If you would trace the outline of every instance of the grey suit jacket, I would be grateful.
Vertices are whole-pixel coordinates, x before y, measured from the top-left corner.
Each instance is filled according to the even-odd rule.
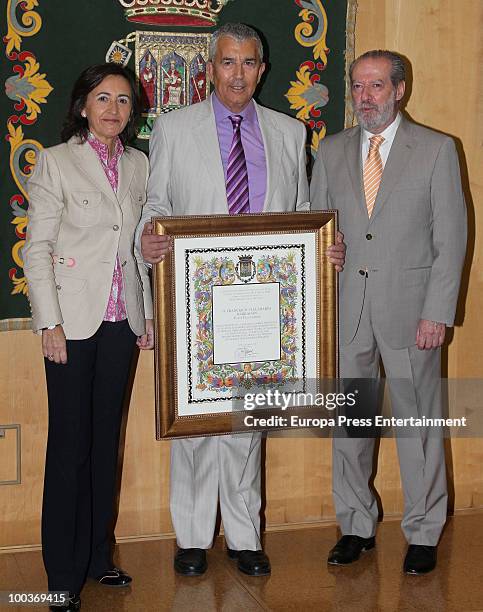
[[[328,137],[321,142],[311,182],[311,210],[333,208],[339,210],[339,223],[347,244],[346,265],[340,276],[340,337],[342,343],[350,343],[356,334],[365,294],[365,269],[371,277],[371,300],[372,314],[386,342],[394,349],[414,345],[419,319],[426,319],[444,323],[449,326],[453,324],[466,248],[466,211],[454,141],[446,136],[415,124],[403,118],[397,131],[383,174],[372,217],[368,217],[363,189],[361,151],[361,128],[355,127]]]
[[[146,186],[148,167],[146,155],[128,146],[119,161],[119,187],[115,194],[94,151],[87,142],[81,143],[74,137],[67,142],[42,151],[28,184],[29,200],[27,237],[23,252],[25,274],[28,282],[32,316],[32,326],[35,331],[52,324],[62,324],[67,339],[84,339],[93,335],[103,320],[111,288],[114,267],[117,253],[122,264],[125,299],[129,324],[136,335],[145,334],[145,318],[153,317],[150,285],[146,267],[139,254],[134,251],[134,235],[146,197]]]
[[[150,176],[148,184],[148,198],[138,230],[138,238],[145,222],[156,216],[228,214],[224,174],[211,98],[188,108],[174,111],[157,119],[150,139]],[[267,166],[267,186],[263,212],[280,212],[309,209],[308,185],[306,175],[305,128],[303,124],[282,114],[255,104],[260,128],[264,143]]]

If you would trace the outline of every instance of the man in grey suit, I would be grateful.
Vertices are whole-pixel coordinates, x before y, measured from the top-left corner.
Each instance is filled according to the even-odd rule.
[[[405,93],[405,65],[400,55],[386,51],[369,51],[354,61],[350,69],[352,100],[359,125],[323,140],[318,153],[311,186],[311,209],[336,208],[347,245],[346,266],[340,278],[340,376],[347,379],[373,379],[379,376],[379,358],[383,363],[390,389],[393,415],[399,417],[441,417],[440,378],[440,348],[444,341],[446,328],[453,325],[466,244],[466,213],[455,146],[451,138],[408,121],[399,114],[399,104]],[[447,494],[443,440],[422,427],[397,439],[404,503],[402,529],[409,545],[403,567],[407,574],[424,574],[436,566],[436,547],[446,518]],[[340,435],[333,440],[333,489],[336,512],[343,536],[329,554],[329,564],[343,565],[356,560],[362,552],[374,547],[378,507],[368,484],[372,471],[374,438],[352,438]]]
[[[151,216],[230,214],[308,210],[308,187],[306,174],[305,129],[303,124],[289,117],[256,104],[252,97],[264,70],[262,43],[256,32],[243,24],[227,24],[213,34],[207,70],[215,90],[210,99],[161,117],[156,122],[150,141],[151,172],[148,187],[148,199],[138,231],[142,228],[141,252],[148,263],[160,263],[170,247],[169,237],[152,235]],[[211,548],[219,498],[229,557],[237,560],[239,570],[251,576],[268,575],[271,570],[268,558],[261,549],[260,532],[260,433],[176,440],[172,442],[170,508],[179,547],[174,562],[176,571],[184,575],[200,575],[207,569],[206,549]],[[338,243],[329,249],[328,257],[340,270],[344,259],[344,245]]]

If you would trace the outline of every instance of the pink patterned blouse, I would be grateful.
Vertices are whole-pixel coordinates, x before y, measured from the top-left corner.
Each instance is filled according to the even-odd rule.
[[[113,157],[109,158],[109,150],[107,145],[101,142],[90,132],[88,138],[89,145],[94,149],[114,192],[117,193],[119,175],[118,170],[119,161],[124,151],[124,148],[119,138],[116,139]],[[127,317],[123,284],[123,279],[119,256],[117,254],[114,270],[110,294],[106,310],[104,316],[104,321],[115,322],[125,320]]]

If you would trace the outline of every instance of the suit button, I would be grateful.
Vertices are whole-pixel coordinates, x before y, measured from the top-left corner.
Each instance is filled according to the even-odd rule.
[[[366,233],[366,238],[367,240],[371,240],[373,238],[372,234],[368,233],[367,235]]]
[[[61,290],[61,285],[56,285],[56,289],[59,290]]]
[[[359,273],[361,276],[365,276],[366,274],[365,270],[361,269],[360,268]]]
[[[88,205],[88,201],[86,198],[84,201],[83,199],[83,204],[86,205]]]
[[[118,225],[114,225],[112,229],[115,231],[118,231],[119,230],[119,226]]]

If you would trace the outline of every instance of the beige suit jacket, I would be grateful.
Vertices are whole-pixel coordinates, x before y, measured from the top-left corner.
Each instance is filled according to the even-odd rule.
[[[81,143],[74,137],[68,142],[42,151],[28,184],[29,202],[26,244],[23,249],[24,269],[28,283],[32,317],[32,329],[36,331],[53,324],[62,324],[67,339],[84,339],[92,336],[101,324],[109,298],[115,261],[118,253],[122,267],[126,307],[130,327],[137,336],[145,332],[145,318],[152,318],[151,292],[147,270],[133,246],[134,233],[146,198],[148,164],[146,156],[137,150],[127,147],[119,162],[119,182],[117,195],[112,189],[94,150],[87,142]]]
[[[260,485],[258,477],[260,470],[260,433],[244,436],[224,436],[222,442],[215,437],[198,440],[176,440],[172,442],[170,507],[179,545],[185,547],[204,547],[212,538],[209,527],[219,494],[224,497],[223,518],[226,533],[230,535],[230,542],[235,548],[254,549],[259,547],[259,519]],[[157,119],[150,141],[150,176],[148,184],[148,199],[138,231],[138,239],[145,222],[155,216],[228,214],[225,180],[211,98],[186,109],[174,111]],[[287,212],[308,208],[308,186],[306,174],[305,127],[299,122],[280,113],[255,105],[264,147],[268,178],[263,212]],[[185,222],[189,229],[189,218]]]
[[[174,111],[157,119],[150,139],[150,162],[151,172],[148,184],[148,201],[143,210],[142,220],[138,229],[138,238],[144,224],[154,216],[228,214],[225,180],[211,97],[205,101],[181,110]],[[289,212],[297,210],[308,210],[308,186],[306,172],[306,153],[305,149],[306,129],[302,123],[281,113],[263,107],[254,103],[264,144],[267,169],[267,184],[263,212]]]
[[[356,335],[365,297],[365,270],[371,278],[371,316],[387,343],[393,348],[404,348],[415,344],[416,332],[420,318],[453,325],[466,246],[466,211],[455,144],[450,137],[418,125],[403,118],[396,133],[383,173],[372,216],[368,217],[363,188],[361,150],[361,128],[355,127],[326,138],[321,143],[314,168],[311,186],[311,209],[315,210],[331,208],[339,211],[340,230],[344,233],[347,250],[344,270],[340,275],[340,336],[343,343],[350,343]]]

